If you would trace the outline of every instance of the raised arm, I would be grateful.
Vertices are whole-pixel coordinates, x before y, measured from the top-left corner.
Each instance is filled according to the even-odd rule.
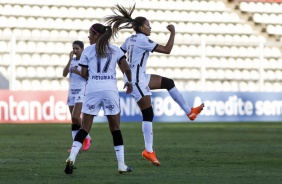
[[[174,25],[171,24],[167,26],[167,28],[170,32],[170,36],[165,46],[161,45],[158,45],[154,51],[157,52],[166,54],[170,54],[171,51],[173,47],[174,43],[175,34],[175,30]]]
[[[69,55],[69,60],[66,66],[64,67],[63,72],[63,77],[66,77],[70,71],[69,70],[70,65],[73,58],[73,54],[74,54],[72,50]]]

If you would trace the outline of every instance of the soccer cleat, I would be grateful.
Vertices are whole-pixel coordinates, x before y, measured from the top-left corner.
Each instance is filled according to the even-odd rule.
[[[91,138],[85,138],[83,143],[82,148],[83,151],[87,151],[90,147],[92,141]]]
[[[123,168],[119,168],[118,171],[120,174],[129,173],[127,172],[132,172],[132,167],[131,166],[127,166],[125,164]]]
[[[160,166],[160,163],[156,157],[156,156],[155,152],[149,152],[145,149],[142,153],[142,157],[146,158],[148,160],[153,164],[157,166]]]
[[[204,107],[204,103],[203,102],[200,106],[193,108],[191,108],[191,111],[188,115],[187,113],[188,118],[192,121],[196,119],[197,115],[200,114]]]
[[[69,157],[66,161],[66,165],[65,170],[64,170],[66,174],[72,174],[73,172],[74,166],[73,165],[74,163]]]

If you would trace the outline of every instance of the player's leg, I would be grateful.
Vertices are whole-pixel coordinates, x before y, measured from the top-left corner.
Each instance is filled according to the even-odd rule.
[[[72,129],[72,140],[74,140],[74,138],[81,126],[81,124],[77,124],[73,119],[72,117],[71,131]],[[71,116],[74,108],[74,106],[69,106],[69,107],[70,112]],[[71,147],[68,151],[69,153],[71,151]]]
[[[101,99],[95,97],[95,94],[89,94],[85,96],[82,108],[82,125],[75,137],[73,142],[71,152],[67,160],[66,161],[65,173],[68,174],[72,174],[73,170],[73,168],[76,158],[77,155],[82,146],[84,140],[90,131],[93,123],[93,119],[95,115],[98,115],[98,113],[101,107],[99,104],[101,103]]]
[[[81,116],[82,102],[76,102],[72,112],[72,119],[74,122],[78,122],[76,123],[81,125],[82,124],[81,121]],[[87,151],[90,147],[92,141],[90,135],[88,134],[83,143],[82,149],[83,151]]]
[[[154,115],[151,103],[151,96],[152,94],[148,85],[148,84],[150,80],[150,74],[146,75],[146,81],[142,83],[139,83],[133,86],[133,90],[132,95],[136,101],[142,113],[143,118],[142,125],[142,130],[144,138],[145,145],[145,149],[142,153],[142,156],[147,159],[155,165],[160,165],[159,161],[157,159],[154,151],[153,150],[153,125],[152,123]]]
[[[89,114],[84,114],[83,112],[82,117],[83,125],[79,130],[76,135],[73,142],[70,154],[67,160],[66,161],[65,173],[68,174],[72,174],[73,172],[73,167],[77,156],[82,146],[84,140],[90,131],[92,126],[94,116]]]
[[[72,113],[73,115],[73,111],[75,104],[75,95],[72,94],[71,90],[69,90],[68,95],[67,105],[69,106],[69,111],[72,118],[71,120],[72,120],[71,128],[72,132],[72,139],[73,141],[76,134],[80,128],[81,127],[81,123],[80,121],[78,122],[74,119]]]
[[[108,120],[110,129],[112,135],[114,147],[118,164],[118,172],[122,174],[127,172],[131,172],[132,170],[133,169],[129,166],[125,165],[124,156],[124,147],[122,134],[120,128],[119,130],[119,125],[118,125],[120,120],[118,119],[120,118],[119,115],[107,115]]]
[[[191,108],[187,103],[175,85],[174,81],[172,79],[152,74],[150,80],[149,85],[150,89],[166,89],[169,93],[172,98],[184,111],[187,115],[189,119],[193,121],[197,116],[199,114],[200,114],[204,106],[203,102],[200,106],[193,108]]]
[[[68,96],[67,104],[69,107],[69,109],[71,117],[72,117],[73,111],[75,104],[75,95],[72,94],[70,90]],[[71,130],[72,134],[72,140],[74,140],[74,138],[81,126],[81,123],[76,121],[76,120],[72,118]],[[68,151],[69,152],[71,151],[71,147]]]
[[[132,171],[132,169],[130,166],[126,166],[125,164],[124,157],[124,147],[122,134],[120,128],[120,110],[119,97],[118,92],[110,91],[106,92],[105,91],[103,95],[104,95],[106,99],[103,104],[104,112],[107,117],[109,124],[109,128],[111,132],[113,140],[114,148],[116,155],[116,156],[118,163],[118,170],[121,174]]]
[[[72,129],[72,140],[74,140],[74,138],[79,129],[80,129],[81,126],[80,122],[78,125],[73,119],[72,117],[71,131]],[[72,114],[74,107],[75,106],[71,105],[69,107],[70,114],[72,115]]]
[[[153,126],[152,124],[154,115],[151,103],[151,96],[145,96],[141,98],[137,103],[141,111],[142,115],[142,130],[144,138],[145,145],[145,149],[149,152],[153,152]]]
[[[71,117],[72,121],[72,139],[74,140],[75,137],[77,133],[81,126],[81,121],[80,117],[76,117],[77,111],[76,113],[77,109],[76,111],[77,108],[75,108],[75,103],[74,106],[69,106],[70,110]]]
[[[156,155],[154,151],[153,150],[153,119],[154,115],[153,110],[151,103],[151,96],[143,96],[137,103],[142,113],[143,120],[142,123],[142,128],[144,139],[145,145],[145,149],[142,153],[142,156],[147,159],[152,163],[155,165],[159,166],[161,164],[160,163],[156,157]]]

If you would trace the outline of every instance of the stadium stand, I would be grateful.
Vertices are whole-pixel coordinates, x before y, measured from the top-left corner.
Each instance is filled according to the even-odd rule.
[[[142,0],[137,2],[136,8],[133,17],[138,15],[145,16],[151,21],[152,32],[151,39],[159,43],[166,43],[168,36],[168,32],[165,27],[170,23],[174,24],[177,32],[175,40],[175,45],[170,55],[152,54],[148,62],[148,73],[160,74],[175,79],[179,90],[196,91],[254,91],[274,89],[282,92],[282,78],[281,74],[282,64],[281,52],[282,6],[278,1],[262,1],[258,2],[240,1],[213,1],[195,0],[191,1],[177,0]],[[117,1],[112,0],[104,1],[100,0],[94,1],[86,0],[82,3],[78,0],[69,1],[65,0],[48,1],[42,0],[0,0],[0,7],[0,64],[0,73],[8,79],[11,60],[11,38],[16,38],[16,44],[12,46],[15,50],[14,61],[16,65],[16,90],[66,90],[68,86],[68,79],[62,77],[62,70],[68,60],[68,54],[71,48],[71,43],[75,40],[82,40],[88,46],[88,29],[91,24],[100,20],[105,16],[111,14],[111,8]],[[113,42],[119,46],[133,32],[129,30],[121,32]],[[123,88],[122,73],[117,73],[119,90]],[[261,77],[264,82],[264,88],[259,87]],[[119,1],[126,6],[129,2]],[[276,35],[275,39],[271,39],[271,35]]]

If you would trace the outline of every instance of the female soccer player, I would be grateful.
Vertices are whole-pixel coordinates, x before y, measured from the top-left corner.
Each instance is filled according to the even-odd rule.
[[[69,73],[69,83],[68,98],[67,102],[72,119],[72,123],[71,127],[72,131],[72,138],[74,141],[74,138],[81,126],[81,112],[84,93],[85,89],[86,79],[81,76],[80,72],[81,68],[81,67],[77,65],[79,64],[79,60],[84,49],[84,43],[81,41],[74,41],[72,45],[73,49],[70,53],[69,56],[69,60],[63,71],[63,77],[66,77]],[[83,151],[87,151],[90,147],[91,142],[91,138],[88,134],[85,140],[84,140],[82,149]],[[75,55],[76,57],[73,56]]]
[[[145,144],[145,149],[141,155],[155,165],[159,166],[160,164],[153,150],[153,130],[152,123],[154,115],[151,103],[151,90],[158,89],[167,89],[170,95],[185,112],[190,120],[193,121],[202,110],[204,106],[204,103],[195,108],[190,108],[176,87],[173,80],[159,75],[151,74],[146,74],[146,64],[149,56],[149,52],[157,52],[166,54],[170,53],[174,44],[175,30],[174,25],[168,25],[167,28],[170,33],[169,38],[165,46],[156,43],[148,38],[151,32],[150,22],[144,17],[137,17],[133,19],[131,16],[135,8],[135,5],[128,10],[120,5],[116,5],[113,11],[114,15],[106,17],[104,21],[113,26],[113,34],[115,35],[122,29],[132,28],[136,33],[126,39],[124,43],[121,45],[121,49],[125,52],[127,52],[127,60],[132,72],[133,91],[131,94],[136,101],[142,113],[143,119],[142,128]]]
[[[82,145],[83,141],[90,131],[92,126],[94,116],[98,115],[99,110],[103,107],[104,113],[107,117],[109,123],[109,127],[112,134],[114,146],[118,163],[118,169],[119,173],[131,172],[132,170],[130,166],[126,166],[124,162],[124,149],[123,140],[120,128],[120,110],[119,95],[117,86],[116,71],[116,63],[119,63],[120,68],[125,74],[127,76],[128,82],[126,82],[124,87],[128,87],[126,93],[132,93],[131,71],[126,61],[126,57],[121,49],[109,43],[112,36],[112,31],[111,27],[96,23],[91,26],[89,30],[89,39],[91,45],[84,50],[79,62],[82,67],[81,72],[82,76],[88,79],[86,86],[82,109],[82,126],[75,137],[74,140],[69,158],[66,161],[65,174],[72,174],[76,157]]]

